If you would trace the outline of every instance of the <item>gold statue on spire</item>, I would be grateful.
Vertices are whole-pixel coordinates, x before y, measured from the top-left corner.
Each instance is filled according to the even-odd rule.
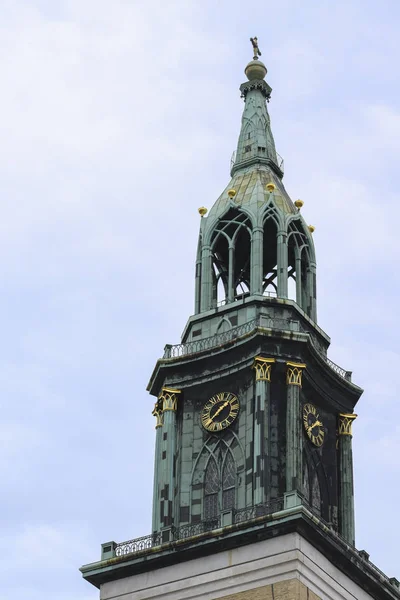
[[[251,43],[252,43],[254,55],[253,58],[253,60],[258,60],[258,57],[261,56],[261,52],[258,46],[258,41],[257,37],[253,37],[255,38],[250,38]]]

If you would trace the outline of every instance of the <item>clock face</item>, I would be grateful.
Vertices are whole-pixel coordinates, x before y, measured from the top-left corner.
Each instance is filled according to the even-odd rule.
[[[211,432],[218,432],[230,426],[238,415],[239,409],[239,402],[237,396],[228,392],[222,392],[217,394],[207,401],[202,410],[201,417],[202,424],[205,429]]]
[[[306,433],[314,445],[319,446],[323,445],[324,437],[325,433],[323,424],[320,418],[316,408],[311,404],[305,404],[303,408],[303,420],[304,426]]]

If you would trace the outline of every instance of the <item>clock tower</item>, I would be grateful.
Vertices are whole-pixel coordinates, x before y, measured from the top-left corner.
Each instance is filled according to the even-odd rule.
[[[251,38],[255,58],[245,67],[246,81],[240,87],[244,108],[238,143],[232,162],[229,182],[210,210],[199,208],[200,229],[196,255],[194,312],[184,327],[180,344],[167,346],[156,364],[147,389],[155,399],[153,412],[156,429],[152,533],[147,537],[118,544],[111,542],[102,545],[101,561],[81,568],[85,578],[102,588],[102,597],[136,600],[152,597],[245,600],[252,598],[284,599],[353,598],[400,599],[398,580],[385,577],[369,560],[368,553],[355,549],[352,441],[355,406],[363,390],[352,382],[351,374],[328,359],[330,339],[317,323],[316,259],[313,238],[314,227],[304,219],[301,200],[292,201],[283,184],[284,164],[275,147],[267,106],[272,90],[266,81],[267,69],[261,61],[257,38]]]

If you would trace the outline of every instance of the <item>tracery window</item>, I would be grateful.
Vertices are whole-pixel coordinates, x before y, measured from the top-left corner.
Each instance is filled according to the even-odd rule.
[[[229,510],[234,508],[235,502],[235,485],[236,481],[235,472],[235,463],[231,452],[228,452],[225,461],[223,469],[222,480],[222,502],[223,510]]]
[[[215,459],[211,457],[208,463],[205,474],[205,484],[204,491],[205,489],[204,508],[204,517],[206,520],[215,518],[218,514],[218,498],[220,487],[220,482],[219,471]]]
[[[204,519],[208,520],[216,518],[219,514],[221,510],[230,510],[235,507],[236,479],[236,466],[234,458],[230,450],[228,450],[223,461],[217,463],[213,456],[209,460],[206,469],[204,479]]]
[[[316,513],[321,516],[321,494],[319,482],[317,474],[315,472],[311,489],[311,505],[315,513]]]

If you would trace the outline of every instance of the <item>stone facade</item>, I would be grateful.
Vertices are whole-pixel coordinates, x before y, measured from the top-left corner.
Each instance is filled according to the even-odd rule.
[[[271,600],[370,600],[374,599],[337,568],[322,554],[298,534],[293,533],[257,543],[193,560],[181,562],[173,565],[103,584],[101,588],[101,600],[172,600]]]
[[[303,584],[303,583],[296,579],[291,579],[255,589],[228,595],[221,598],[221,600],[321,600],[321,598]]]

